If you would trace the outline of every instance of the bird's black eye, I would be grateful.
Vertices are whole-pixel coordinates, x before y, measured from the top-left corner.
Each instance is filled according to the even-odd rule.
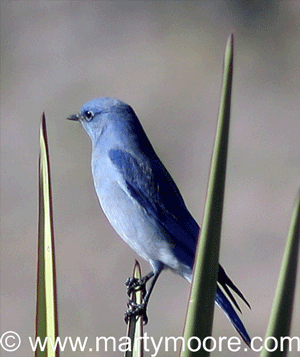
[[[92,119],[94,115],[93,112],[92,112],[88,110],[88,112],[87,110],[84,114],[87,121],[93,120]]]

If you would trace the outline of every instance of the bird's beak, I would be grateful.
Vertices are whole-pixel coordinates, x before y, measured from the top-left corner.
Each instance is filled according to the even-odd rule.
[[[79,115],[77,114],[73,114],[75,115],[71,115],[67,117],[68,120],[79,121]]]

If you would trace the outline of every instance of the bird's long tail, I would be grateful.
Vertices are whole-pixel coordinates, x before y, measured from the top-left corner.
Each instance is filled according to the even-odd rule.
[[[238,316],[231,304],[225,295],[222,291],[218,285],[215,298],[215,301],[218,306],[222,308],[228,318],[231,322],[234,327],[248,346],[250,346],[251,339],[250,338],[241,320]]]

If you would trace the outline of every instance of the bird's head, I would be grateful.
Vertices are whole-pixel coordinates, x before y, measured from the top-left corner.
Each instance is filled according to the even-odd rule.
[[[101,98],[98,98],[84,104],[79,113],[68,117],[69,120],[80,121],[86,131],[90,137],[94,148],[106,151],[113,147],[118,147],[127,150],[138,150],[138,152],[151,152],[152,154],[153,149],[136,115],[131,107],[127,104],[117,99],[105,97]]]
[[[76,121],[80,121],[86,131],[89,135],[93,143],[97,141],[104,131],[109,130],[111,138],[115,132],[115,134],[128,131],[128,126],[136,119],[137,119],[131,107],[125,103],[117,99],[106,97],[94,99],[84,104],[78,114],[70,115],[67,119]]]

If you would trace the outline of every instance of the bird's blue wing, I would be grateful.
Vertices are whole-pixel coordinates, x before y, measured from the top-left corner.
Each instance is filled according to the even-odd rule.
[[[177,187],[171,177],[154,152],[151,161],[147,158],[143,160],[139,160],[129,153],[120,149],[110,149],[109,156],[112,162],[118,169],[126,183],[126,187],[130,194],[147,212],[151,217],[167,231],[170,239],[173,239],[176,248],[180,254],[184,252],[190,256],[191,266],[194,257],[199,231],[199,227],[188,211]]]

